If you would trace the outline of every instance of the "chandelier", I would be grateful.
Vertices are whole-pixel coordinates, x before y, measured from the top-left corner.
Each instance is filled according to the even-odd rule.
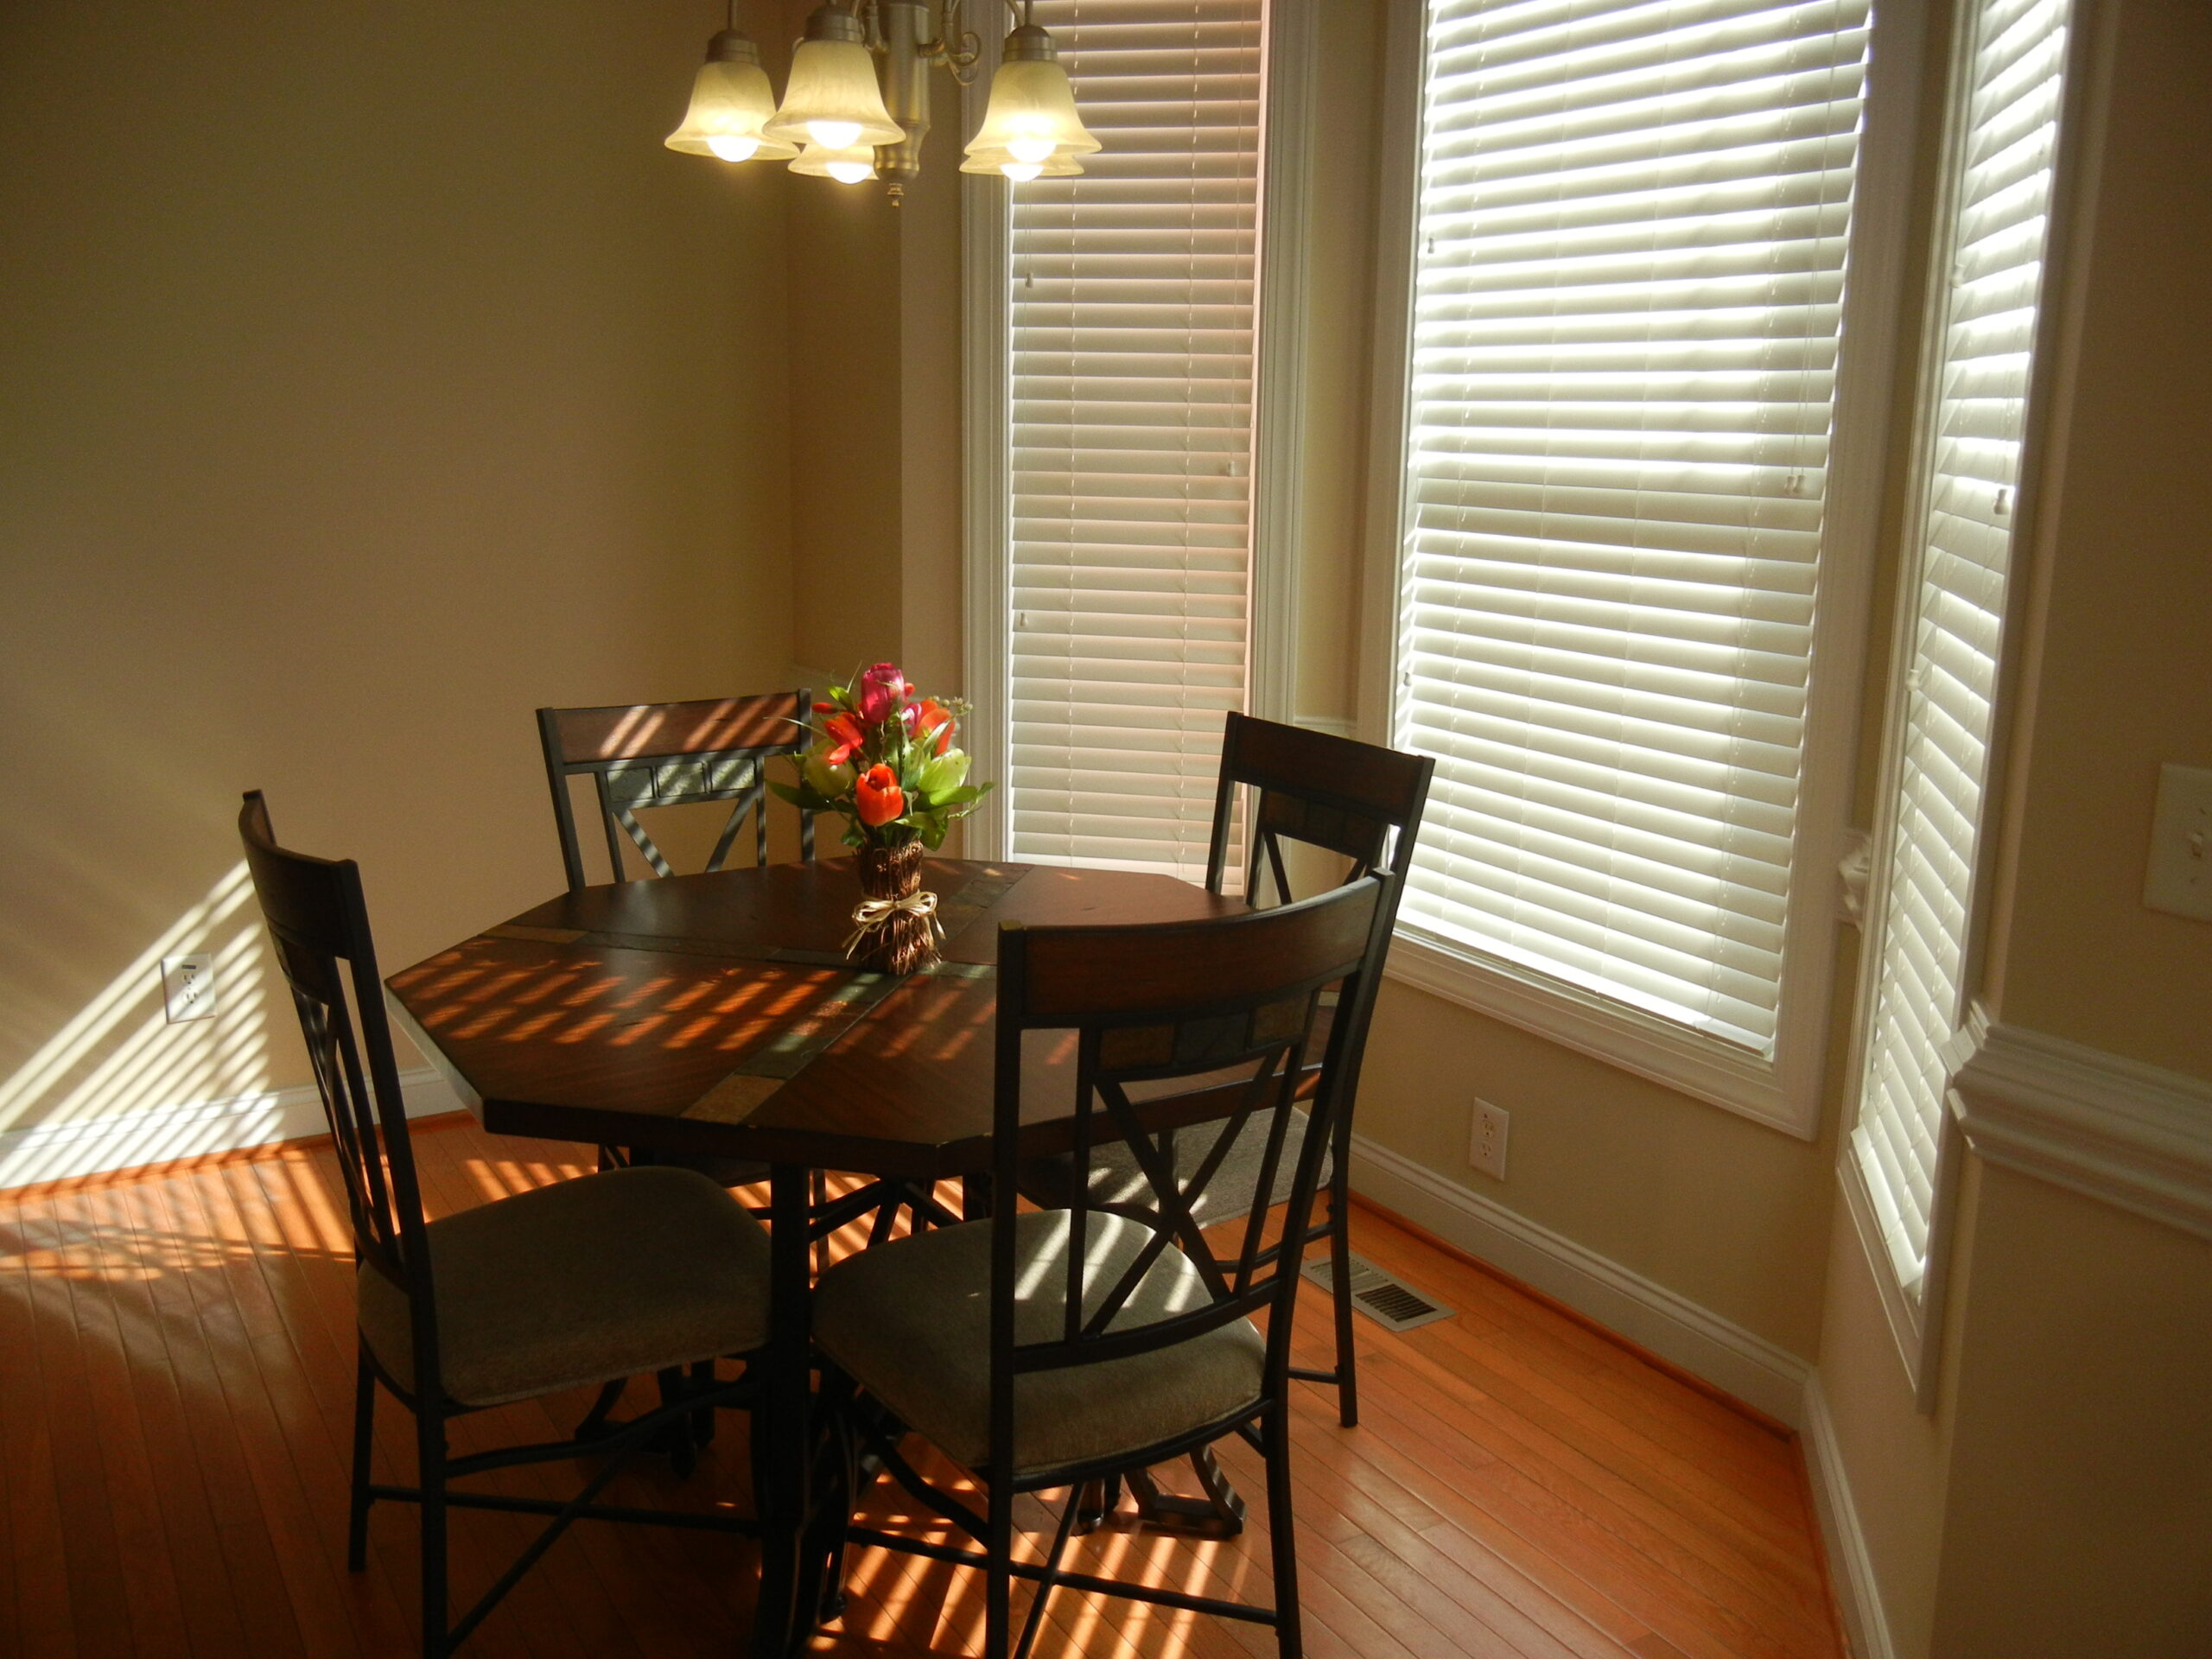
[[[735,27],[735,0],[731,0],[730,25],[712,36],[683,123],[664,142],[670,149],[734,162],[784,159],[793,171],[850,184],[882,177],[894,202],[919,171],[921,149],[930,127],[929,69],[942,66],[963,86],[972,82],[982,51],[976,34],[957,30],[961,0],[942,0],[942,12],[933,20],[929,0],[825,0],[813,12],[794,51],[785,95],[778,105],[755,42]],[[1018,23],[1006,39],[981,128],[966,147],[962,171],[1021,180],[1082,174],[1082,158],[1102,149],[1082,124],[1052,35],[1031,20],[1032,0],[1006,0]]]

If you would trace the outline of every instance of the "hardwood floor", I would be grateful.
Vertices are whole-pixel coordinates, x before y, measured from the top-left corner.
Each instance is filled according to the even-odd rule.
[[[0,1195],[0,1656],[395,1656],[414,1652],[415,1516],[406,1505],[376,1508],[368,1571],[346,1571],[344,1491],[353,1386],[352,1260],[328,1150],[306,1142],[255,1156]],[[1307,1649],[1319,1659],[1766,1659],[1841,1653],[1796,1443],[1677,1379],[1555,1309],[1376,1214],[1358,1215],[1355,1247],[1459,1310],[1457,1318],[1396,1336],[1360,1319],[1363,1424],[1342,1431],[1331,1394],[1299,1386],[1296,1490]],[[752,1605],[753,1546],[725,1536],[585,1524],[572,1530],[467,1643],[467,1654],[550,1659],[743,1652]],[[855,1561],[850,1611],[815,1642],[822,1653],[897,1656],[971,1652],[980,1640],[981,1595],[962,1569],[873,1551]],[[1275,1651],[1266,1629],[1060,1592],[1040,1653],[1241,1659]],[[428,1205],[441,1214],[586,1169],[586,1148],[489,1137],[459,1117],[416,1127]],[[1080,1541],[1084,1567],[1255,1599],[1270,1593],[1262,1529],[1224,1543],[1160,1538],[1122,1520]],[[620,1478],[612,1501],[701,1507],[747,1503],[741,1427],[731,1421],[689,1482],[646,1459]],[[529,1521],[477,1512],[454,1520],[455,1596],[473,1599],[531,1535]],[[457,1450],[567,1432],[588,1402],[580,1396],[488,1412],[455,1425]],[[387,1400],[378,1421],[379,1478],[412,1478],[407,1417]],[[1222,1459],[1258,1516],[1263,1487],[1255,1458],[1231,1440]],[[1326,1363],[1326,1303],[1301,1300],[1306,1360]],[[509,1490],[562,1496],[570,1470],[514,1471]],[[919,1525],[887,1482],[868,1501],[878,1524]]]

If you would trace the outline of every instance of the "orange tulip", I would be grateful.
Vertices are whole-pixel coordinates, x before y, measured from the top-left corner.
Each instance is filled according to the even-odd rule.
[[[841,713],[823,722],[820,728],[823,738],[831,747],[824,758],[827,765],[842,765],[865,741],[865,734],[857,721],[849,713]]]
[[[878,764],[855,782],[855,809],[863,824],[871,828],[879,827],[901,816],[906,810],[906,798],[894,773],[889,766]]]
[[[925,698],[918,705],[914,721],[915,734],[918,739],[925,738],[934,732],[936,738],[933,753],[943,754],[950,746],[954,732],[954,722],[950,713],[933,699]]]

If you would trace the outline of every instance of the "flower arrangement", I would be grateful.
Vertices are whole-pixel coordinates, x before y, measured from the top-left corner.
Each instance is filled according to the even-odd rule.
[[[848,821],[843,842],[857,850],[899,848],[916,841],[932,851],[942,844],[951,823],[969,812],[991,786],[968,784],[971,757],[952,745],[967,703],[919,696],[893,664],[880,663],[859,674],[852,688],[832,687],[827,700],[812,704],[814,741],[798,760],[798,781],[770,784],[779,797],[810,811],[838,813]]]
[[[969,812],[991,785],[968,784],[970,758],[953,745],[966,702],[918,696],[896,665],[880,662],[857,676],[852,688],[832,687],[827,701],[813,703],[812,743],[797,758],[797,782],[770,784],[779,797],[809,811],[837,813],[848,822],[842,842],[855,850],[856,874],[865,899],[853,911],[854,931],[846,942],[846,954],[874,971],[908,974],[934,958],[936,940],[943,937],[935,894],[919,890],[923,852],[940,847],[952,822]]]

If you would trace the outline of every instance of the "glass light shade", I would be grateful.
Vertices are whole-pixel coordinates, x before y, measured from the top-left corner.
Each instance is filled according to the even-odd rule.
[[[1081,158],[1103,148],[1083,125],[1065,68],[1050,56],[1010,56],[995,70],[984,121],[966,148],[963,172],[1005,174],[1010,177],[1068,176],[1082,173]]]
[[[765,136],[782,142],[841,149],[901,143],[906,135],[887,112],[878,81],[874,56],[862,41],[855,18],[834,6],[824,3],[809,19],[806,36],[796,48],[782,105],[765,124]]]
[[[708,60],[699,69],[683,123],[664,141],[668,148],[684,153],[709,156],[733,162],[753,159],[786,159],[798,154],[793,145],[762,137],[762,128],[775,111],[772,90],[751,40],[734,31],[723,30],[709,43]]]
[[[830,177],[842,183],[855,184],[876,177],[874,147],[864,144],[837,148],[810,143],[804,146],[790,167],[793,173]]]

